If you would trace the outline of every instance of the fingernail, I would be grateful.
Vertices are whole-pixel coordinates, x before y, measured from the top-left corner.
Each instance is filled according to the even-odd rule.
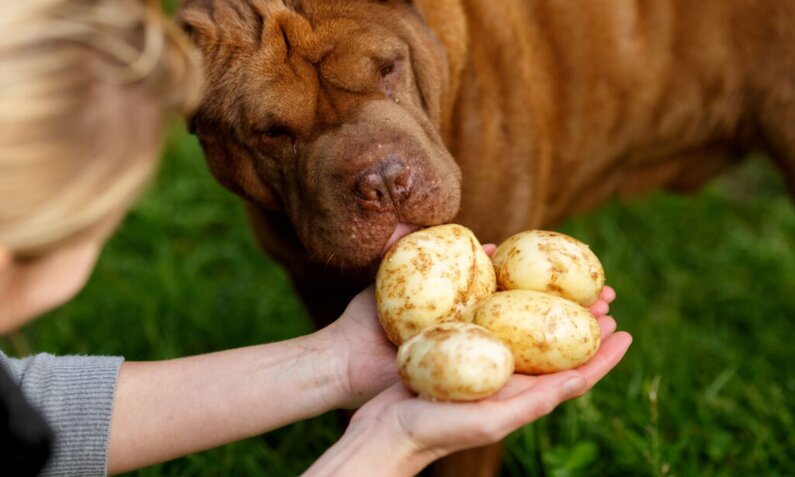
[[[567,396],[573,396],[578,394],[585,390],[586,382],[582,377],[573,377],[563,382],[563,389]]]

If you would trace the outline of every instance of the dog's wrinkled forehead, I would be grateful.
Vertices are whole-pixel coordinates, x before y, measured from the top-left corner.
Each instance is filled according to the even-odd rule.
[[[295,20],[302,17],[303,10],[296,7],[296,2],[286,2],[279,0],[186,0],[181,5],[177,17],[188,33],[192,35],[201,43],[222,41],[242,46],[256,47],[262,44],[266,34],[265,27],[268,22],[281,16]]]
[[[372,5],[377,8],[378,2],[330,2],[314,2],[305,6],[279,0],[198,0],[184,4],[179,14],[179,20],[203,52],[208,79],[208,90],[200,114],[221,122],[244,126],[265,121],[267,116],[278,116],[282,122],[291,122],[288,117],[314,117],[321,106],[315,98],[322,82],[337,89],[353,93],[366,93],[380,67],[394,58],[400,42],[388,29],[372,21],[363,21],[361,5]],[[295,119],[295,128],[300,128],[300,120]],[[360,8],[351,8],[354,3]]]

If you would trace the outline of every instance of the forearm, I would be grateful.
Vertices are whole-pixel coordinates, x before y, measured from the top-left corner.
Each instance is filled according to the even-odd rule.
[[[262,433],[295,421],[311,417],[343,405],[344,398],[335,357],[331,356],[329,338],[322,331],[312,335],[278,343],[249,347],[192,357],[151,363],[125,363],[120,373],[111,426],[109,453],[109,472],[117,473],[153,464]]]

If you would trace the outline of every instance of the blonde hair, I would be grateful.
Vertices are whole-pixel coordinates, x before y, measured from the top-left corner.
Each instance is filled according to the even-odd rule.
[[[183,36],[163,15],[156,2],[140,0],[11,0],[0,2],[0,244],[21,255],[44,253],[115,214],[120,214],[130,205],[155,170],[163,133],[165,112],[173,109],[187,115],[199,100],[201,85],[197,55]]]

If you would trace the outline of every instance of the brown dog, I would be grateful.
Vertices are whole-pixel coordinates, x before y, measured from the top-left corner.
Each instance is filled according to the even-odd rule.
[[[246,199],[253,227],[262,245],[294,272],[297,287],[317,316],[336,317],[349,296],[371,278],[372,268],[399,223],[431,225],[454,221],[471,227],[481,240],[497,242],[522,229],[549,227],[612,196],[632,196],[656,186],[693,189],[753,148],[764,149],[776,160],[791,186],[795,185],[795,3],[788,0],[501,0],[188,0],[180,12],[180,20],[204,54],[210,87],[192,124],[203,145],[211,170],[221,183]],[[471,465],[463,475],[475,475]]]

